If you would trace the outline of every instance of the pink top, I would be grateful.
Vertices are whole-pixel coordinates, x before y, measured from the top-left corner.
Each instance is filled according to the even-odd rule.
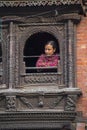
[[[57,53],[56,55],[48,56],[44,55],[46,54],[42,54],[39,58],[36,63],[36,67],[56,67],[58,64],[58,58],[59,60]]]

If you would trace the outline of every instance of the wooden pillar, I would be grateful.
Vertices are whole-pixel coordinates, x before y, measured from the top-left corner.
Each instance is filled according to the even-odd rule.
[[[9,32],[10,30],[9,35],[10,33],[9,40],[9,56],[8,54],[9,58],[8,57],[9,61],[8,63],[9,73],[9,82],[8,80],[9,84],[9,87],[10,89],[14,87],[14,77],[15,63],[15,58],[14,51],[15,47],[14,42],[14,35],[13,31],[14,27],[13,22],[10,22],[10,25]]]
[[[67,26],[68,24],[67,29],[67,40],[68,44],[67,42],[68,46],[67,44],[68,49],[68,53],[67,57],[68,63],[68,87],[73,88],[75,84],[74,83],[74,26],[73,21],[69,20],[68,19],[68,23]]]

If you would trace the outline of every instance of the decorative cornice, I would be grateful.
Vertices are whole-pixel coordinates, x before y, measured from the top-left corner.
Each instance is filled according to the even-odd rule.
[[[10,129],[8,130],[17,129],[17,130],[24,129],[36,129],[36,128],[38,129],[41,128],[39,129],[44,128],[55,128],[59,129],[57,128],[61,129],[64,125],[68,124],[69,127],[70,122],[75,120],[75,119],[77,115],[77,113],[75,112],[61,112],[51,111],[47,110],[49,111],[38,111],[22,112],[16,112],[4,113],[0,113],[0,130],[6,130]]]
[[[33,6],[39,6],[43,5],[41,6],[50,5],[48,6],[55,5],[64,5],[77,4],[81,4],[81,0],[67,0],[69,1],[65,0],[47,0],[49,1],[45,0],[27,0],[23,1],[23,0],[22,1],[14,0],[15,1],[11,0],[6,1],[2,0],[4,1],[0,1],[0,7],[20,7]]]
[[[23,117],[25,120],[31,121],[29,120],[33,120],[37,121],[37,118],[39,122],[40,121],[47,119],[46,120],[52,119],[50,120],[57,120],[55,121],[64,120],[62,121],[67,120],[74,120],[77,114],[76,112],[66,111],[67,112],[61,111],[56,111],[58,110],[53,111],[49,109],[50,110],[44,111],[39,111],[41,110],[37,111],[33,111],[21,112],[16,112],[4,113],[0,113],[0,122],[9,121],[15,121],[13,120],[20,121],[18,120],[23,121]]]

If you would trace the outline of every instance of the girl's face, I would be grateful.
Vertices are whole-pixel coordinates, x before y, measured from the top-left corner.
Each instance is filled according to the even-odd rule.
[[[48,44],[46,45],[45,46],[45,54],[48,56],[50,56],[54,54],[55,50],[52,45]]]

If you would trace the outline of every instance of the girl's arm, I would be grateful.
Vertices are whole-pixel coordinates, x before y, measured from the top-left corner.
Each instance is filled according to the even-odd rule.
[[[51,66],[54,67],[52,66],[57,67],[58,65],[58,61],[59,59],[57,55],[56,54],[53,61],[51,61],[50,66]]]
[[[36,67],[45,67],[44,57],[43,53],[39,58],[36,63]]]

